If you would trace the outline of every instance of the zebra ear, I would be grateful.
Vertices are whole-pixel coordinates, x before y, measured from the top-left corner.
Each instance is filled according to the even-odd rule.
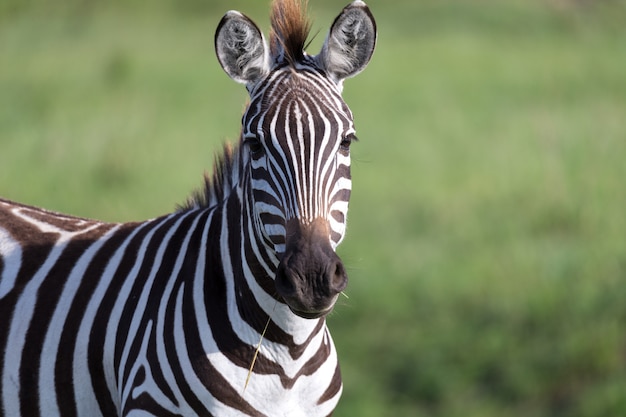
[[[346,6],[335,20],[326,39],[318,58],[327,73],[339,83],[344,79],[355,76],[365,68],[370,60],[375,48],[377,34],[376,23],[367,5],[363,1],[357,0]]]
[[[215,46],[217,58],[225,72],[234,80],[249,86],[259,81],[270,70],[268,49],[265,40],[261,31],[255,23],[247,17],[236,11],[229,11],[221,20],[215,33]]]

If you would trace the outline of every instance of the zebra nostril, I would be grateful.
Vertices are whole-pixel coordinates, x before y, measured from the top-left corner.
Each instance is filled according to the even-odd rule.
[[[344,273],[343,267],[341,263],[338,262],[335,266],[334,280],[335,280],[342,277]]]
[[[346,288],[347,284],[347,280],[348,280],[346,272],[342,262],[339,259],[335,264],[334,270],[334,274],[331,276],[331,280],[330,285],[333,290],[337,292],[341,292]]]

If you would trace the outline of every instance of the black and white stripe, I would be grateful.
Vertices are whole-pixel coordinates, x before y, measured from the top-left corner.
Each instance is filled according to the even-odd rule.
[[[308,28],[300,3],[287,1],[274,1],[272,49],[267,47],[260,31],[251,20],[236,12],[227,13],[215,34],[218,57],[229,77],[246,84],[252,100],[244,115],[240,145],[225,150],[205,188],[175,213],[144,222],[113,224],[67,216],[0,199],[0,416],[329,416],[337,404],[342,388],[337,356],[325,319],[346,283],[345,271],[334,250],[343,238],[351,185],[349,146],[355,135],[350,111],[341,98],[342,80],[361,71],[370,59],[375,43],[375,24],[365,4],[358,0],[345,8],[335,21],[320,55],[310,56],[302,51]]]
[[[342,100],[336,86],[330,82],[314,66],[300,67],[297,73],[281,68],[274,71],[268,78],[263,90],[255,92],[243,121],[244,126],[243,135],[244,141],[249,140],[259,141],[263,147],[262,151],[252,153],[252,187],[255,191],[253,198],[268,237],[273,241],[279,252],[284,244],[286,219],[297,217],[303,222],[310,222],[319,217],[331,222],[332,244],[337,247],[343,237],[345,230],[345,217],[351,189],[349,144],[355,138],[351,112]]]

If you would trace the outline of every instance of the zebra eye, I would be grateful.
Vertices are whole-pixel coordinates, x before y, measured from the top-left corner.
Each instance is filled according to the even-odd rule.
[[[263,152],[263,145],[258,137],[254,136],[252,137],[245,138],[244,143],[249,149],[251,154],[253,155],[257,155],[257,156]]]
[[[357,138],[354,134],[350,134],[345,136],[342,140],[340,144],[340,149],[344,151],[349,151],[350,146],[352,142],[357,140]]]

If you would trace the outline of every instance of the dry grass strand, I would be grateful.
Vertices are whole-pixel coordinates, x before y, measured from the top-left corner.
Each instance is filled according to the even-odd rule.
[[[265,335],[272,317],[268,317],[268,319],[263,330],[262,334],[261,334],[259,342],[255,350],[251,364],[247,375],[242,394],[243,395],[249,384],[255,363],[257,359],[263,339]]]

